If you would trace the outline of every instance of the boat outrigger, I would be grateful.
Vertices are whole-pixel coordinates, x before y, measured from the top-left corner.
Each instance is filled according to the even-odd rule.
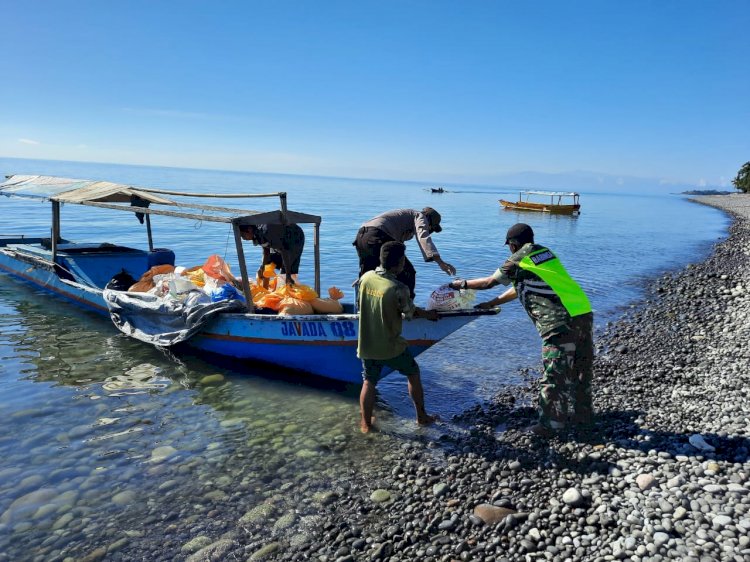
[[[519,210],[576,215],[580,214],[579,194],[575,192],[526,191],[520,191],[518,200],[514,202],[501,199],[499,201],[504,208],[510,210]],[[539,198],[543,201],[534,201],[530,199],[533,197]],[[548,202],[545,200],[549,198]]]
[[[150,217],[158,215],[230,225],[233,232],[240,273],[241,290],[249,306],[242,304],[240,310],[216,314],[183,344],[216,355],[277,365],[313,375],[350,383],[361,383],[361,364],[356,356],[358,320],[354,305],[344,303],[342,314],[280,315],[259,313],[252,305],[251,285],[243,250],[240,228],[245,225],[298,223],[312,224],[314,236],[314,290],[320,294],[320,261],[319,232],[321,217],[287,209],[286,192],[259,194],[202,194],[142,188],[116,183],[38,176],[12,175],[0,184],[0,195],[41,199],[51,202],[51,236],[47,238],[16,236],[0,236],[0,270],[86,309],[105,315],[113,314],[107,300],[110,290],[105,287],[122,270],[137,280],[155,264],[168,263],[174,265],[174,253],[167,249],[154,247]],[[61,238],[60,207],[65,203],[138,214],[144,221],[149,249],[138,249],[110,243],[74,243]],[[418,318],[404,323],[404,335],[413,354],[417,355],[479,316],[498,311],[463,310],[439,313],[438,322]],[[280,209],[271,211],[251,211],[188,202],[194,197],[227,198],[270,197],[279,199]]]

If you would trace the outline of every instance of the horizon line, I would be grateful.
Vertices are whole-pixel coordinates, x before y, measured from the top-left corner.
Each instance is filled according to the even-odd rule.
[[[399,179],[376,177],[364,177],[329,175],[282,172],[263,172],[252,170],[243,170],[212,168],[188,167],[165,165],[76,160],[65,160],[45,158],[28,158],[0,155],[0,159],[16,160],[36,162],[48,162],[115,166],[214,172],[237,174],[260,174],[290,177],[298,177],[343,180],[368,181],[395,183],[404,183],[430,186],[437,186],[441,183],[465,187],[486,187],[493,188],[534,189],[534,186],[506,185],[491,183],[440,182],[425,180]],[[696,183],[684,181],[667,181],[663,179],[629,175],[616,174],[586,170],[571,170],[556,172],[544,172],[528,170],[513,172],[508,172],[503,175],[512,175],[535,174],[546,176],[560,177],[578,174],[598,175],[614,179],[623,179],[628,178],[643,181],[654,182],[654,187],[687,187],[707,189],[711,187],[725,189],[719,185],[709,186],[700,186]]]

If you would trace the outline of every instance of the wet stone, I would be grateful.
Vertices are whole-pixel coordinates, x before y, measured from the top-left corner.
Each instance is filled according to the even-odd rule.
[[[515,510],[508,508],[495,506],[490,504],[480,504],[474,508],[473,515],[477,517],[486,524],[494,524],[501,521],[510,514],[515,513]]]
[[[566,505],[573,507],[577,507],[583,505],[584,501],[584,498],[580,491],[575,488],[569,488],[563,493],[562,500]]]
[[[199,384],[202,386],[217,385],[223,383],[225,379],[224,375],[218,374],[209,375],[204,377],[200,379]]]
[[[253,562],[257,561],[266,560],[281,550],[281,544],[277,542],[272,542],[262,547],[256,551],[248,558],[248,562]]]
[[[185,554],[191,554],[198,551],[212,543],[213,541],[210,537],[206,536],[199,536],[192,539],[181,547],[181,552]]]
[[[433,495],[438,498],[444,496],[448,491],[448,485],[444,483],[438,483],[433,486]]]
[[[378,503],[382,503],[387,502],[391,499],[391,495],[389,491],[382,489],[377,489],[371,493],[370,498],[372,502]]]

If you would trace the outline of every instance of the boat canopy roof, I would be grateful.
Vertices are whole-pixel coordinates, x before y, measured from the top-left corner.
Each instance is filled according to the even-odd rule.
[[[547,191],[531,190],[527,190],[522,193],[529,194],[537,195],[554,196],[577,196],[580,195],[576,192],[559,192]]]
[[[142,213],[163,215],[240,225],[263,224],[307,223],[320,224],[321,220],[319,216],[286,210],[286,193],[245,194],[197,193],[171,191],[138,187],[110,182],[75,179],[36,175],[9,175],[0,186],[0,195],[42,199],[62,203],[69,203]],[[259,211],[195,204],[183,199],[196,197],[225,198],[279,197],[281,204],[281,210],[269,211]],[[182,200],[168,199],[162,195],[179,196]],[[184,212],[186,208],[194,212]],[[152,204],[156,207],[148,208]]]
[[[173,201],[144,192],[130,186],[103,181],[94,181],[35,175],[13,175],[7,177],[5,182],[0,185],[0,192],[5,195],[14,195],[22,197],[46,199],[69,203],[76,203],[80,204],[86,201],[130,203],[133,195],[154,203],[174,204]]]

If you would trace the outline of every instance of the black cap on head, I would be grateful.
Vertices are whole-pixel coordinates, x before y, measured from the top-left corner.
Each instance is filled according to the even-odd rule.
[[[505,242],[506,245],[512,242],[520,247],[526,243],[534,243],[534,234],[532,229],[529,225],[522,223],[517,223],[508,229]]]
[[[442,231],[442,227],[440,226],[441,216],[436,210],[430,207],[426,207],[421,211],[427,218],[430,225],[432,231],[438,233]]]
[[[390,241],[382,245],[380,251],[380,262],[382,267],[387,270],[396,267],[401,259],[405,256],[405,246],[402,242]]]

